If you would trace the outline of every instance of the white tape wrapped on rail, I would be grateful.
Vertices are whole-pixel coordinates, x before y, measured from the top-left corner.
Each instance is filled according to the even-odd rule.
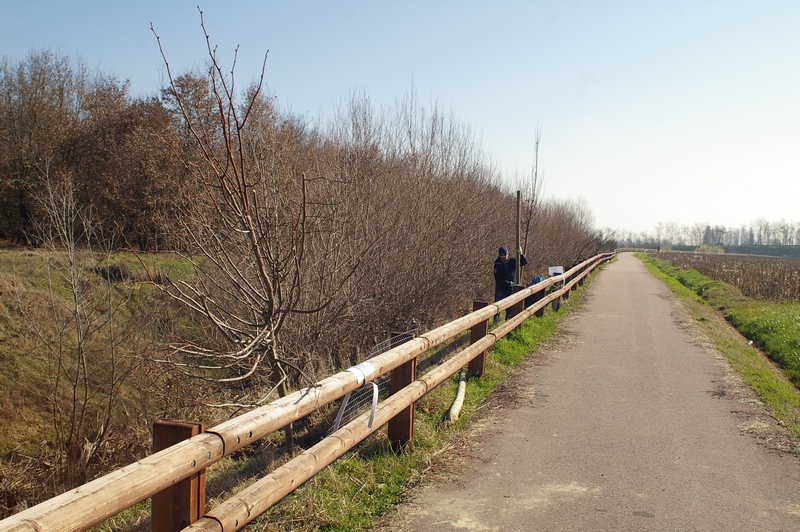
[[[379,393],[379,389],[376,383],[366,383],[375,372],[374,366],[366,361],[344,370],[354,374],[357,378],[360,385],[359,389],[367,387],[371,385],[373,390],[372,406],[368,426],[371,429],[373,422],[376,411]],[[333,433],[339,428],[343,414],[346,408],[352,392],[348,392],[343,398],[334,424]]]
[[[353,373],[357,378],[360,385],[368,381],[375,372],[375,368],[370,363],[366,362],[361,363],[346,369],[346,371]]]

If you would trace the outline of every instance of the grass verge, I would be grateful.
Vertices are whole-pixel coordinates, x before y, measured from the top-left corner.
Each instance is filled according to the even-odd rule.
[[[638,253],[637,257],[642,260],[647,269],[666,284],[680,299],[691,304],[685,305],[720,352],[743,379],[763,400],[773,415],[795,434],[800,436],[800,360],[800,306],[796,303],[784,303],[755,301],[741,295],[735,288],[702,275],[695,270],[682,270],[645,254]],[[721,316],[731,323],[747,341],[727,328],[714,325],[715,319]],[[763,354],[753,347],[761,348]]]

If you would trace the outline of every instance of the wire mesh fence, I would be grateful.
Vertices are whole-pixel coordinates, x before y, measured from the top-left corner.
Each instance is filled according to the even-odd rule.
[[[346,424],[372,407],[375,388],[371,383],[366,383],[363,387],[353,391],[339,401],[339,412],[335,421],[329,429],[327,434],[329,435],[338,430],[339,426]],[[413,329],[402,333],[394,333],[388,338],[372,347],[367,358],[372,358],[408,341],[416,337],[418,330]],[[390,375],[385,375],[373,381],[377,388],[378,398],[384,398],[388,396]]]

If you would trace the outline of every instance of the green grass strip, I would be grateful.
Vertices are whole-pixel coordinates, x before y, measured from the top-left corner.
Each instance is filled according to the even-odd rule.
[[[800,389],[800,303],[790,303],[752,302],[725,309],[725,316],[746,338],[750,339],[783,369],[788,378]]]

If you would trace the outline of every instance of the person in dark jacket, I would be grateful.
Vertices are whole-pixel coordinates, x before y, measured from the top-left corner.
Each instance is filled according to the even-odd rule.
[[[495,294],[495,302],[510,296],[513,292],[513,286],[516,281],[516,258],[509,258],[508,251],[506,247],[499,247],[498,256],[494,262]],[[520,253],[520,265],[525,266],[528,262],[524,254]],[[494,316],[494,322],[499,321],[499,313]]]

